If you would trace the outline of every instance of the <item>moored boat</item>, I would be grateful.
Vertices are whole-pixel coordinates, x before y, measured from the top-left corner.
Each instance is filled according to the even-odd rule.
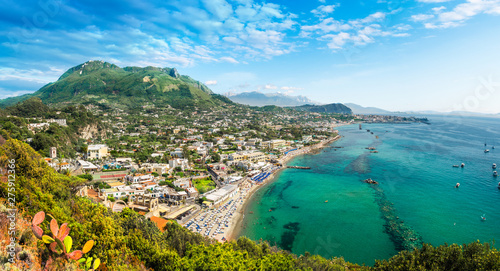
[[[492,166],[493,169],[496,169],[497,167],[496,163],[493,163]]]
[[[493,176],[495,177],[499,176],[498,175],[497,171],[493,171]]]
[[[461,183],[456,183],[455,188],[459,188],[460,184]]]
[[[462,162],[461,167],[464,168],[465,166],[464,162],[463,164]]]
[[[488,153],[489,151],[489,149],[485,149],[484,152],[484,153]]]

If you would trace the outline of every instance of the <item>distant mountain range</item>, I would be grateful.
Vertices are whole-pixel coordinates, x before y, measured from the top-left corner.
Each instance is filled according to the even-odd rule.
[[[175,68],[142,67],[127,67],[121,68],[111,63],[100,61],[89,61],[69,69],[56,82],[47,84],[34,93],[5,99],[0,101],[0,107],[5,107],[32,97],[38,97],[46,104],[82,104],[89,103],[112,107],[138,107],[150,103],[160,106],[167,105],[178,108],[211,108],[232,102],[225,97],[214,93],[204,84],[189,77],[179,74]]]
[[[259,106],[274,105],[283,107],[286,106],[298,106],[308,104],[317,104],[313,101],[304,96],[292,96],[281,93],[264,93],[253,91],[254,92],[231,93],[227,93],[223,95],[227,97],[234,102],[235,102],[252,106]]]
[[[345,105],[352,109],[353,113],[356,114],[365,114],[363,115],[370,114],[375,114],[382,115],[395,113],[386,110],[374,107],[365,107],[352,103],[345,103]]]

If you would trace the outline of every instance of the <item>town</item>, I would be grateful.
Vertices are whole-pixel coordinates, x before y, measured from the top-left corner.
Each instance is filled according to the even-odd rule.
[[[324,146],[340,137],[336,127],[362,121],[373,122],[395,121],[406,122],[418,121],[413,118],[397,118],[389,116],[371,116],[302,112],[276,107],[251,108],[247,106],[233,105],[223,109],[186,111],[170,107],[158,108],[151,104],[145,104],[134,111],[89,104],[79,108],[81,114],[92,120],[82,127],[78,126],[79,136],[66,144],[50,144],[56,141],[42,140],[46,136],[61,134],[70,125],[76,126],[82,121],[74,119],[76,114],[73,107],[70,111],[64,109],[47,114],[50,118],[38,117],[24,118],[25,127],[19,124],[25,138],[20,138],[33,146],[46,157],[45,161],[58,172],[87,179],[89,183],[78,190],[78,195],[90,198],[93,202],[102,204],[114,212],[129,208],[150,219],[161,229],[168,223],[175,221],[191,230],[222,241],[231,238],[235,221],[239,220],[245,200],[260,186],[273,177],[286,163],[290,158]],[[15,116],[7,116],[14,123],[19,123]],[[74,145],[71,149],[63,145]]]

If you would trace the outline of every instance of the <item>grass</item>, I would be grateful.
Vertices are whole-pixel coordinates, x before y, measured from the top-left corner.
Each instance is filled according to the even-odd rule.
[[[212,190],[216,188],[216,184],[212,181],[210,177],[206,177],[208,178],[200,179],[196,179],[192,181],[193,183],[193,184],[200,194],[202,194],[208,191]]]

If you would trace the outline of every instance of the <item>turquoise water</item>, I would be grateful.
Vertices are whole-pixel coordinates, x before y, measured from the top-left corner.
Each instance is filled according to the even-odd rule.
[[[298,254],[308,252],[328,257],[342,256],[350,262],[372,264],[377,259],[386,259],[394,255],[405,244],[396,231],[387,226],[389,222],[413,229],[412,234],[427,243],[438,245],[449,243],[466,243],[478,240],[485,242],[500,239],[500,190],[496,187],[500,179],[492,176],[492,163],[500,164],[500,120],[483,118],[433,117],[430,124],[363,124],[363,130],[359,130],[358,125],[338,127],[343,138],[332,144],[343,148],[327,148],[314,155],[299,156],[291,161],[290,165],[311,166],[312,170],[286,169],[279,174],[275,181],[256,192],[246,210],[240,235],[256,240],[263,239]],[[369,178],[379,181],[379,186],[373,186],[360,181]],[[392,212],[389,219],[385,219],[380,208],[389,208]],[[371,153],[365,147],[377,147],[378,153]],[[464,162],[465,168],[452,168]],[[462,184],[457,190],[454,186],[457,182]],[[491,149],[489,153],[484,153],[485,148]],[[498,149],[491,148],[498,142]],[[486,221],[480,220],[485,213]],[[365,130],[370,129],[374,135]]]

